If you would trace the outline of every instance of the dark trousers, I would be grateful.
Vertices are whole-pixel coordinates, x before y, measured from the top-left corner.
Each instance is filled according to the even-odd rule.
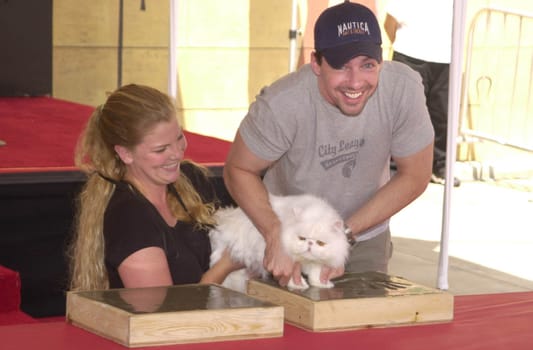
[[[435,133],[435,141],[433,167],[433,172],[437,174],[439,169],[444,169],[446,162],[447,136],[449,80],[449,64],[428,62],[407,56],[395,51],[392,59],[406,64],[419,73],[422,77],[426,99],[426,102]]]
[[[344,270],[347,272],[355,272],[359,273],[369,271],[377,271],[387,273],[389,261],[393,253],[393,246],[391,238],[390,228],[385,229],[387,230],[377,236],[368,240],[362,241],[357,241],[351,249],[350,256]]]

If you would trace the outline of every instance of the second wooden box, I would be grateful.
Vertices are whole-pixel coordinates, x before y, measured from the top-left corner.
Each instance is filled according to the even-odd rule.
[[[259,299],[283,306],[285,310],[285,320],[290,323],[302,328],[313,331],[328,331],[374,327],[380,327],[452,321],[453,317],[453,295],[443,291],[427,287],[414,283],[402,278],[375,272],[349,273],[334,281],[335,287],[328,289],[312,287],[304,291],[290,290],[280,286],[274,281],[251,280],[248,284],[248,294]]]

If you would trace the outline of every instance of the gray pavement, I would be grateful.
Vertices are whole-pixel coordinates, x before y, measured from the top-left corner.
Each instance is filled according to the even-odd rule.
[[[533,178],[490,181],[474,181],[470,179],[463,180],[461,186],[453,189],[451,197],[448,274],[448,291],[454,295],[533,291]],[[394,247],[394,253],[391,260],[389,274],[403,277],[411,281],[432,287],[437,287],[438,266],[442,225],[444,186],[436,184],[430,184],[424,194],[391,219],[391,225]]]

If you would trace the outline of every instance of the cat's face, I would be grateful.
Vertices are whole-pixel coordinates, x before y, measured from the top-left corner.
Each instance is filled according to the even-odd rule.
[[[314,210],[306,209],[304,210],[295,210],[293,218],[283,224],[282,235],[284,246],[293,260],[302,262],[311,261],[325,265],[337,267],[343,265],[347,257],[349,250],[349,245],[343,231],[344,225],[339,215],[329,210]]]

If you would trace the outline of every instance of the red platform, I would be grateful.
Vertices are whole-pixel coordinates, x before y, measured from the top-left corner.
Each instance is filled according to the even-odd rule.
[[[285,326],[283,337],[279,338],[191,344],[148,347],[141,349],[166,350],[176,349],[201,350],[211,349],[224,350],[256,349],[317,350],[333,349],[338,350],[351,349],[380,350],[533,350],[533,292],[521,293],[493,294],[455,297],[455,317],[453,322],[439,324],[368,329],[352,331],[315,333],[305,331],[289,325]],[[98,350],[124,349],[125,347],[64,322],[47,322],[49,323],[27,324],[0,327],[0,343],[3,350],[49,349],[58,350],[74,349],[81,350]]]
[[[33,323],[37,321],[21,311],[19,309],[21,300],[20,289],[21,286],[19,273],[0,265],[0,325],[27,323]]]
[[[20,302],[20,277],[18,272],[12,270],[0,265],[0,312],[7,312],[19,310]]]
[[[48,171],[63,171],[74,170],[74,151],[77,140],[87,121],[95,107],[47,97],[0,97],[0,139],[6,142],[5,146],[0,147],[0,174],[5,173]],[[231,143],[227,141],[191,132],[185,131],[189,145],[186,153],[186,157],[204,165],[222,165],[225,159]]]

